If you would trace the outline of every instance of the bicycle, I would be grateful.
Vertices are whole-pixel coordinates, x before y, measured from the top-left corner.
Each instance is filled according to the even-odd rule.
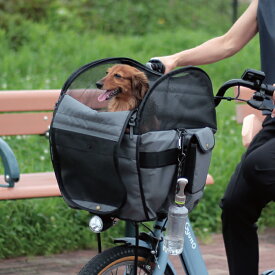
[[[108,274],[145,274],[162,275],[160,274],[170,275],[177,274],[167,254],[163,250],[163,232],[165,231],[166,217],[158,217],[154,225],[153,230],[149,229],[149,233],[143,232],[139,233],[139,224],[135,222],[135,232],[136,238],[132,237],[115,239],[115,243],[120,245],[101,252],[101,245],[100,238],[98,238],[98,245],[100,253],[88,262],[80,271],[79,275]],[[222,100],[242,100],[238,95],[235,97],[224,97],[226,91],[233,86],[246,87],[256,91],[250,100],[246,101],[251,107],[261,110],[266,110],[271,111],[274,107],[268,97],[273,94],[275,87],[269,85],[263,84],[264,76],[262,72],[254,70],[246,70],[241,79],[233,79],[224,83],[219,90],[215,98],[216,108]],[[184,247],[183,251],[179,256],[182,266],[182,271],[189,275],[204,275],[208,274],[207,269],[201,254],[200,249],[191,225],[188,218],[185,226]],[[275,275],[275,270],[268,270],[261,275]],[[101,221],[96,221],[97,218],[93,217],[94,221],[90,221],[91,227]],[[114,224],[110,221],[105,222],[104,229]]]

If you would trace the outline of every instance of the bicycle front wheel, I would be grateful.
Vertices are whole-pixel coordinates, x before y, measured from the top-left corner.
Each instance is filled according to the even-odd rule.
[[[134,267],[135,253],[135,248],[128,246],[117,246],[109,249],[96,256],[87,263],[82,269],[78,275],[109,275],[113,274],[122,275],[133,274]],[[137,274],[152,274],[153,271],[156,265],[154,261],[154,257],[151,255],[150,251],[144,248],[138,248],[138,270]],[[173,275],[173,273],[167,265],[164,275]]]

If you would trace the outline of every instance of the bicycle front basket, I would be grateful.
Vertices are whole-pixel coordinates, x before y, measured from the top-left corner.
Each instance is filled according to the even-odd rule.
[[[169,204],[169,195],[174,194],[178,165],[179,151],[178,147],[179,139],[186,142],[186,148],[193,148],[192,144],[196,144],[196,150],[188,150],[190,156],[188,162],[196,158],[193,167],[186,165],[181,170],[186,171],[187,167],[201,175],[196,177],[190,173],[185,172],[184,176],[189,177],[190,184],[188,189],[189,205],[190,211],[201,197],[210,161],[211,151],[214,146],[214,134],[216,130],[215,109],[213,98],[211,82],[205,72],[198,68],[188,67],[174,71],[164,76],[148,69],[143,65],[133,60],[125,58],[112,58],[97,61],[84,66],[69,77],[63,88],[54,112],[50,133],[50,141],[52,160],[58,183],[63,197],[70,207],[86,210],[97,215],[106,215],[134,221],[145,221],[155,219],[160,212],[166,211]],[[105,104],[97,100],[100,92],[96,87],[95,83],[104,76],[107,68],[115,64],[127,64],[135,67],[146,74],[150,83],[150,88],[140,105],[138,109],[118,112],[107,112]],[[198,170],[194,166],[204,168]],[[198,160],[203,159],[203,165]]]

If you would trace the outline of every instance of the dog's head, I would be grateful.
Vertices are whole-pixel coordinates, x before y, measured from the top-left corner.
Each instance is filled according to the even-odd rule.
[[[145,74],[134,67],[128,65],[124,65],[118,64],[120,65],[115,65],[109,68],[106,73],[106,76],[96,83],[97,88],[104,90],[106,91],[98,97],[98,101],[108,100],[115,97],[126,100],[133,97],[138,101],[139,101],[143,98],[149,87],[148,79]]]

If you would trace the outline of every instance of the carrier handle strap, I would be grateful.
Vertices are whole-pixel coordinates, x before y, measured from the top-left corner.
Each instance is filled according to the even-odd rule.
[[[158,152],[140,152],[139,155],[139,159],[140,167],[143,168],[156,168],[163,167],[169,165],[177,164],[178,163],[177,158],[178,153],[178,149],[174,148],[173,149],[169,149],[164,151]]]
[[[178,144],[177,148],[174,148],[159,152],[139,152],[139,162],[141,168],[156,168],[163,167],[169,165],[177,165],[178,169],[177,176],[182,177],[183,168],[185,167],[185,160],[190,146],[190,142],[194,135],[188,132],[184,129],[180,129],[182,130],[178,130]]]

